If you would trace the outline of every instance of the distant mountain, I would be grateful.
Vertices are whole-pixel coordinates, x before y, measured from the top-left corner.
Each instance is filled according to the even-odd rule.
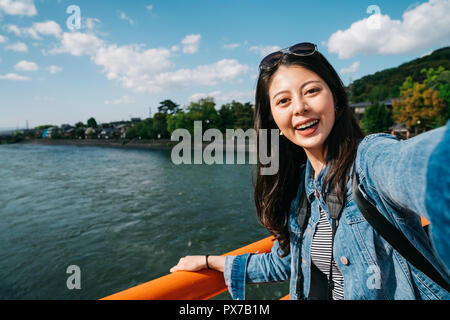
[[[373,101],[381,101],[390,98],[395,98],[399,96],[399,88],[408,76],[412,77],[414,81],[421,82],[425,79],[425,75],[419,72],[424,68],[428,69],[432,67],[436,69],[441,66],[450,71],[450,47],[445,47],[434,51],[430,54],[403,64],[397,67],[383,70],[371,75],[368,75],[352,82],[348,87],[349,98],[351,102]]]

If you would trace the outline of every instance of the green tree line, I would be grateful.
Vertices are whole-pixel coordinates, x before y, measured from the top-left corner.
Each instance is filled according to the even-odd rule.
[[[385,132],[395,123],[404,125],[407,129],[416,134],[445,125],[450,117],[450,70],[445,69],[442,65],[436,68],[424,68],[420,71],[423,81],[414,81],[412,76],[407,76],[398,88],[399,96],[393,99],[393,104],[391,109],[377,102],[381,100],[379,96],[372,97],[372,105],[366,109],[361,120],[361,126],[366,134],[381,132]]]
[[[194,121],[202,121],[202,131],[212,128],[220,129],[224,134],[227,129],[235,129],[239,128],[246,130],[253,127],[253,107],[249,102],[245,103],[236,102],[236,101],[222,105],[218,111],[213,98],[207,97],[192,102],[184,109],[174,102],[170,100],[163,100],[158,107],[158,112],[154,114],[152,118],[148,118],[136,124],[127,131],[126,138],[135,138],[140,137],[143,139],[170,138],[173,131],[177,129],[186,129],[192,134],[194,134]]]
[[[407,77],[411,77],[414,82],[423,82],[426,78],[426,74],[422,73],[422,69],[428,69],[432,68],[435,70],[442,66],[445,70],[450,70],[450,47],[444,47],[424,56],[402,64],[398,67],[386,69],[363,77],[354,81],[348,86],[349,100],[355,102],[374,101],[372,100],[382,101],[388,98],[399,98],[401,94],[400,88]]]

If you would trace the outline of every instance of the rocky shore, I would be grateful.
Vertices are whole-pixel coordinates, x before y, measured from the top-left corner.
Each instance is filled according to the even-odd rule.
[[[171,150],[176,145],[180,143],[179,141],[172,141],[169,139],[110,139],[107,140],[103,139],[34,139],[25,139],[17,143],[21,144],[44,145],[66,145],[86,147],[110,147],[119,148],[142,149],[148,149]],[[233,150],[256,152],[255,146],[250,146],[246,143],[234,141],[229,147],[224,140],[223,150],[227,150],[231,148]],[[202,148],[204,148],[210,144],[210,142],[203,142]]]
[[[43,145],[70,145],[75,146],[98,147],[110,147],[123,148],[146,149],[165,149],[169,150],[179,142],[176,141],[171,141],[168,139],[162,139],[158,140],[154,139],[144,140],[145,139],[140,140],[136,139],[131,140],[127,139],[111,139],[107,140],[101,139],[25,139],[18,143],[24,144]]]

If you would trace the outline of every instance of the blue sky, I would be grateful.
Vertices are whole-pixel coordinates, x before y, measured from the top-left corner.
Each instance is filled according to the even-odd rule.
[[[213,96],[218,107],[233,100],[252,103],[259,63],[264,54],[304,41],[314,42],[340,74],[346,85],[351,81],[386,68],[394,67],[444,46],[448,46],[450,41],[450,0],[406,1],[366,1],[360,0],[330,1],[291,1],[239,0],[146,1],[94,0],[87,1],[43,0],[0,0],[0,128],[13,128],[39,125],[84,122],[92,115],[99,122],[127,120],[131,117],[148,117],[150,109],[154,114],[160,101],[170,99],[183,106],[204,96]],[[65,12],[70,5],[79,6],[81,22],[79,27],[74,23],[73,14]]]

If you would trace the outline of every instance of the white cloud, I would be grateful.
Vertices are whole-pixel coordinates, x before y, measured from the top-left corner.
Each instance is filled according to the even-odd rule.
[[[132,104],[136,103],[135,99],[126,95],[122,97],[114,100],[106,100],[104,103],[107,105],[123,105]]]
[[[21,28],[16,25],[10,24],[5,26],[6,30],[14,34],[19,37],[30,37],[36,40],[42,40],[41,35],[51,35],[57,38],[60,38],[62,31],[61,27],[54,21],[48,20],[44,22],[33,23],[32,27],[26,28]]]
[[[346,68],[342,68],[340,71],[341,74],[352,73],[357,71],[360,65],[360,63],[361,62],[357,61],[350,66]]]
[[[37,11],[33,0],[0,0],[0,12],[3,12],[9,15],[31,16],[35,16],[37,13]]]
[[[152,11],[153,9],[153,5],[147,5],[146,8],[147,10]]]
[[[21,42],[17,42],[10,45],[5,48],[7,50],[9,50],[17,52],[26,52],[28,51],[28,47],[25,43]]]
[[[198,66],[193,69],[181,69],[174,71],[169,71],[174,65],[171,60],[175,48],[156,48],[146,49],[144,45],[136,44],[121,46],[115,44],[107,45],[93,34],[71,32],[62,34],[60,47],[50,50],[50,54],[69,53],[76,56],[85,55],[89,56],[92,62],[102,67],[107,79],[119,81],[124,87],[139,92],[162,92],[192,85],[205,85],[209,86],[224,82],[231,81],[248,72],[249,66],[240,64],[237,60],[230,60],[224,59],[212,64]]]
[[[100,24],[101,23],[100,19],[96,18],[86,18],[84,24],[87,29],[91,31],[95,29],[96,28],[96,24]]]
[[[232,43],[230,44],[224,44],[223,47],[225,49],[234,49],[241,46],[239,45],[241,44],[236,43]]]
[[[23,76],[13,73],[9,73],[5,75],[0,75],[0,80],[8,80],[19,81],[23,81],[30,80],[30,78],[25,76]]]
[[[237,60],[231,59],[224,59],[212,64],[198,66],[193,69],[182,69],[172,72],[166,72],[158,74],[155,78],[148,82],[149,88],[158,91],[162,90],[164,88],[173,88],[191,85],[202,85],[211,86],[223,82],[228,82],[248,72],[249,66],[240,64]]]
[[[134,23],[134,20],[129,17],[123,12],[119,12],[119,19],[124,20],[131,24],[132,25],[134,25],[135,21]]]
[[[404,12],[401,20],[392,20],[388,15],[378,14],[374,14],[369,17],[355,22],[346,30],[339,30],[330,36],[327,43],[328,51],[332,53],[337,53],[340,59],[350,58],[358,54],[403,54],[417,51],[421,51],[432,46],[449,45],[450,33],[450,1],[446,0],[429,0],[429,1]]]
[[[51,74],[55,74],[62,71],[62,67],[56,66],[57,65],[52,65],[47,68],[47,69]]]
[[[268,45],[266,46],[260,45],[256,46],[253,46],[248,49],[258,54],[262,57],[263,57],[273,52],[277,51],[281,49],[281,47],[274,45]]]
[[[6,25],[5,27],[7,31],[13,33],[17,36],[22,36],[22,32],[23,33],[21,29],[18,26],[14,25],[9,24],[11,25]]]
[[[214,99],[216,103],[218,99],[217,99],[222,93],[223,92],[216,90],[218,91],[214,91],[207,93],[196,93],[190,96],[188,100],[190,102],[196,102],[200,100],[201,99],[209,97],[214,98]]]
[[[92,55],[96,53],[104,44],[102,40],[98,39],[95,35],[90,33],[70,32],[66,32],[62,34],[61,45],[59,48],[55,48],[49,51],[50,54],[63,53],[69,53],[75,56],[88,55]]]
[[[183,53],[192,54],[197,52],[198,50],[199,44],[201,37],[201,35],[199,34],[189,34],[191,35],[187,35],[181,42],[183,45]]]
[[[189,97],[189,102],[193,102],[197,101],[202,98],[212,97],[216,103],[228,103],[234,100],[244,103],[246,102],[250,102],[254,101],[255,91],[236,91],[224,92],[218,90],[207,93],[196,93]]]
[[[169,59],[171,55],[170,50],[163,48],[142,50],[142,46],[136,45],[120,46],[114,45],[110,45],[99,48],[96,53],[92,56],[92,61],[98,65],[103,66],[103,70],[109,80],[119,80],[127,88],[140,88],[140,91],[144,91],[143,87],[153,75],[166,69],[173,66]]]
[[[4,36],[0,35],[0,43],[5,43],[7,40],[8,39]]]
[[[176,71],[167,72],[166,70],[173,66],[173,63],[169,60],[171,56],[171,51],[163,48],[143,50],[137,46],[127,46],[119,47],[115,45],[111,45],[100,49],[92,59],[95,63],[104,67],[104,71],[108,79],[113,80],[118,80],[122,83],[124,87],[133,89],[137,91],[158,92],[162,92],[171,89],[192,85],[214,85],[220,82],[224,82],[229,81],[248,71],[248,66],[242,65],[235,60],[221,60],[214,64],[199,66],[193,69],[180,69]]]
[[[20,71],[36,71],[39,69],[38,65],[34,62],[29,61],[25,60],[20,60],[14,67],[14,69]]]
[[[49,20],[47,21],[33,24],[32,29],[43,35],[51,35],[57,38],[61,37],[62,30],[59,24],[54,21]]]

